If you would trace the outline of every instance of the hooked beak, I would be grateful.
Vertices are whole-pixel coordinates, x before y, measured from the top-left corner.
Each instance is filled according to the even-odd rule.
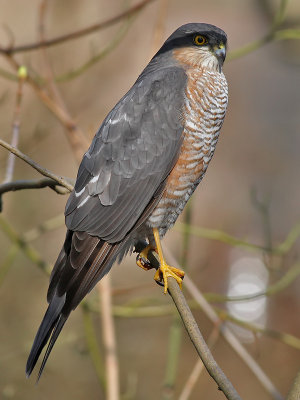
[[[226,49],[224,45],[221,45],[221,46],[215,49],[214,52],[218,60],[221,67],[222,67],[223,64],[226,57]]]

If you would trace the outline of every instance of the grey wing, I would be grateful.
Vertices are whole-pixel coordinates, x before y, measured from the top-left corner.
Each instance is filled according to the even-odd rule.
[[[182,140],[183,125],[182,118],[182,111],[184,99],[184,91],[187,77],[183,69],[176,67],[159,70],[143,76],[139,79],[108,115],[95,136],[89,149],[84,156],[79,169],[74,191],[70,195],[65,211],[67,227],[73,231],[85,231],[111,243],[117,242],[123,239],[141,217],[153,199],[158,196],[163,187],[163,183],[177,160]]]

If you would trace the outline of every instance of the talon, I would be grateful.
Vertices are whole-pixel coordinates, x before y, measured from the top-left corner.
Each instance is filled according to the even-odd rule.
[[[164,259],[160,242],[160,238],[158,229],[157,228],[153,228],[153,233],[157,249],[156,251],[159,257],[160,263],[160,267],[156,272],[154,278],[156,282],[160,284],[163,282],[164,288],[164,292],[166,295],[168,288],[168,278],[169,276],[174,278],[177,282],[181,289],[182,289],[182,281],[184,277],[184,271],[181,270],[177,268],[167,265]]]
[[[181,289],[182,289],[182,283],[184,276],[184,271],[174,267],[172,267],[164,263],[160,266],[160,267],[156,272],[154,278],[156,282],[162,286],[164,286],[164,292],[166,295],[168,288],[168,277],[173,277],[177,282]]]
[[[151,264],[148,259],[148,254],[150,250],[156,251],[156,250],[153,246],[149,245],[148,245],[137,255],[136,260],[136,264],[141,268],[147,271],[153,268],[154,268]]]

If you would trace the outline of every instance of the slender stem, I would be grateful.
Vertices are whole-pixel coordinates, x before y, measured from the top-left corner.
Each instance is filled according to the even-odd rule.
[[[174,390],[176,382],[177,369],[181,345],[182,337],[182,330],[183,328],[179,317],[177,313],[173,317],[169,337],[169,347],[165,380],[163,398],[167,400],[168,399],[172,399],[174,396]],[[188,252],[189,248],[190,236],[191,238],[190,232],[187,230],[182,233],[182,245],[181,260],[180,264],[183,270],[187,273]],[[191,223],[192,205],[192,200],[190,200],[187,205],[184,211],[184,222],[188,227]]]
[[[25,76],[22,74],[18,74],[18,86],[16,96],[16,101],[13,119],[12,128],[11,145],[17,148],[19,142],[20,122],[20,114],[21,106],[23,95],[23,89]],[[10,182],[13,178],[15,163],[15,154],[9,153],[7,164],[6,173],[4,183]]]
[[[105,350],[106,378],[106,400],[119,400],[120,396],[119,381],[119,368],[117,355],[115,331],[113,320],[111,296],[111,291],[110,276],[106,275],[97,285],[100,300],[102,321],[103,339]]]
[[[10,268],[15,260],[16,257],[18,253],[19,248],[18,247],[16,244],[13,244],[8,251],[8,252],[4,260],[1,265],[0,270],[0,288]]]
[[[46,40],[42,42],[31,43],[13,47],[12,46],[6,47],[0,47],[0,53],[3,53],[9,55],[19,52],[24,52],[38,49],[42,47],[48,47],[56,45],[63,43],[67,41],[73,40],[92,33],[96,31],[117,23],[123,19],[140,11],[144,7],[154,0],[144,0],[127,10],[113,17],[99,23],[94,24],[82,29],[54,38]]]
[[[228,343],[245,363],[265,389],[275,400],[283,400],[283,396],[279,392],[273,383],[258,364],[248,352],[245,348],[231,331],[230,329],[223,325],[222,325],[220,329],[221,334]],[[201,292],[199,290],[189,278],[185,276],[185,287],[189,292],[192,296],[198,303],[207,316],[214,324],[221,323],[221,321],[212,307],[205,299]],[[172,258],[171,254],[168,251],[168,258]]]
[[[42,179],[30,180],[21,180],[13,181],[1,184],[0,185],[0,196],[4,193],[12,191],[16,191],[26,189],[36,189],[48,187],[54,190],[59,194],[64,194],[69,193],[69,190],[60,190],[55,187],[58,186],[62,186],[61,184],[51,178],[40,178]]]
[[[23,237],[14,230],[9,223],[7,223],[0,215],[0,228],[8,238],[22,250],[26,256],[42,270],[49,275],[52,267],[42,259],[39,253],[23,239]]]
[[[195,385],[200,376],[200,375],[204,369],[204,365],[201,359],[199,359],[196,363],[178,399],[179,400],[188,400]],[[219,326],[215,326],[212,331],[208,339],[207,344],[208,344],[209,348],[213,348],[217,341],[219,337]]]
[[[286,400],[299,400],[300,398],[300,371],[299,371],[296,376],[291,388],[289,392]]]
[[[73,189],[73,185],[69,183],[63,178],[52,173],[48,170],[42,167],[37,163],[18,149],[12,146],[8,143],[1,139],[0,140],[0,145],[8,150],[24,161],[43,175],[56,181],[59,185],[63,186],[69,190],[70,191],[74,190]]]
[[[84,327],[86,340],[88,349],[90,356],[95,368],[99,382],[101,386],[104,390],[106,389],[105,370],[103,361],[100,355],[100,351],[93,323],[89,309],[83,303],[82,306]]]
[[[169,287],[168,289],[171,296],[182,319],[184,325],[197,352],[208,372],[217,384],[219,389],[222,390],[227,399],[234,400],[241,400],[241,398],[231,383],[216,362],[213,357],[204,339],[192,314],[184,296],[177,283],[174,279],[169,278],[168,281]]]

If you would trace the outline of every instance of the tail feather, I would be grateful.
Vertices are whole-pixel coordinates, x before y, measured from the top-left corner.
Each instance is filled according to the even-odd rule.
[[[54,345],[66,321],[68,317],[68,316],[63,315],[61,314],[58,319],[53,329],[50,340],[48,345],[38,374],[37,381],[38,382],[41,376],[49,356]]]
[[[59,255],[50,278],[50,282],[47,298],[49,305],[35,338],[26,366],[26,374],[28,378],[33,370],[43,349],[49,341],[38,375],[39,380],[52,349],[62,329],[72,310],[74,310],[85,296],[95,285],[110,269],[113,263],[120,254],[125,254],[123,248],[126,242],[120,243],[110,244],[96,237],[91,236],[85,232],[76,232],[68,231],[64,245]]]
[[[65,303],[66,295],[59,297],[55,295],[49,305],[41,324],[37,333],[27,362],[26,369],[26,373],[27,377],[29,377],[36,364],[42,350],[46,344],[54,328],[54,333],[59,319],[61,311]]]

